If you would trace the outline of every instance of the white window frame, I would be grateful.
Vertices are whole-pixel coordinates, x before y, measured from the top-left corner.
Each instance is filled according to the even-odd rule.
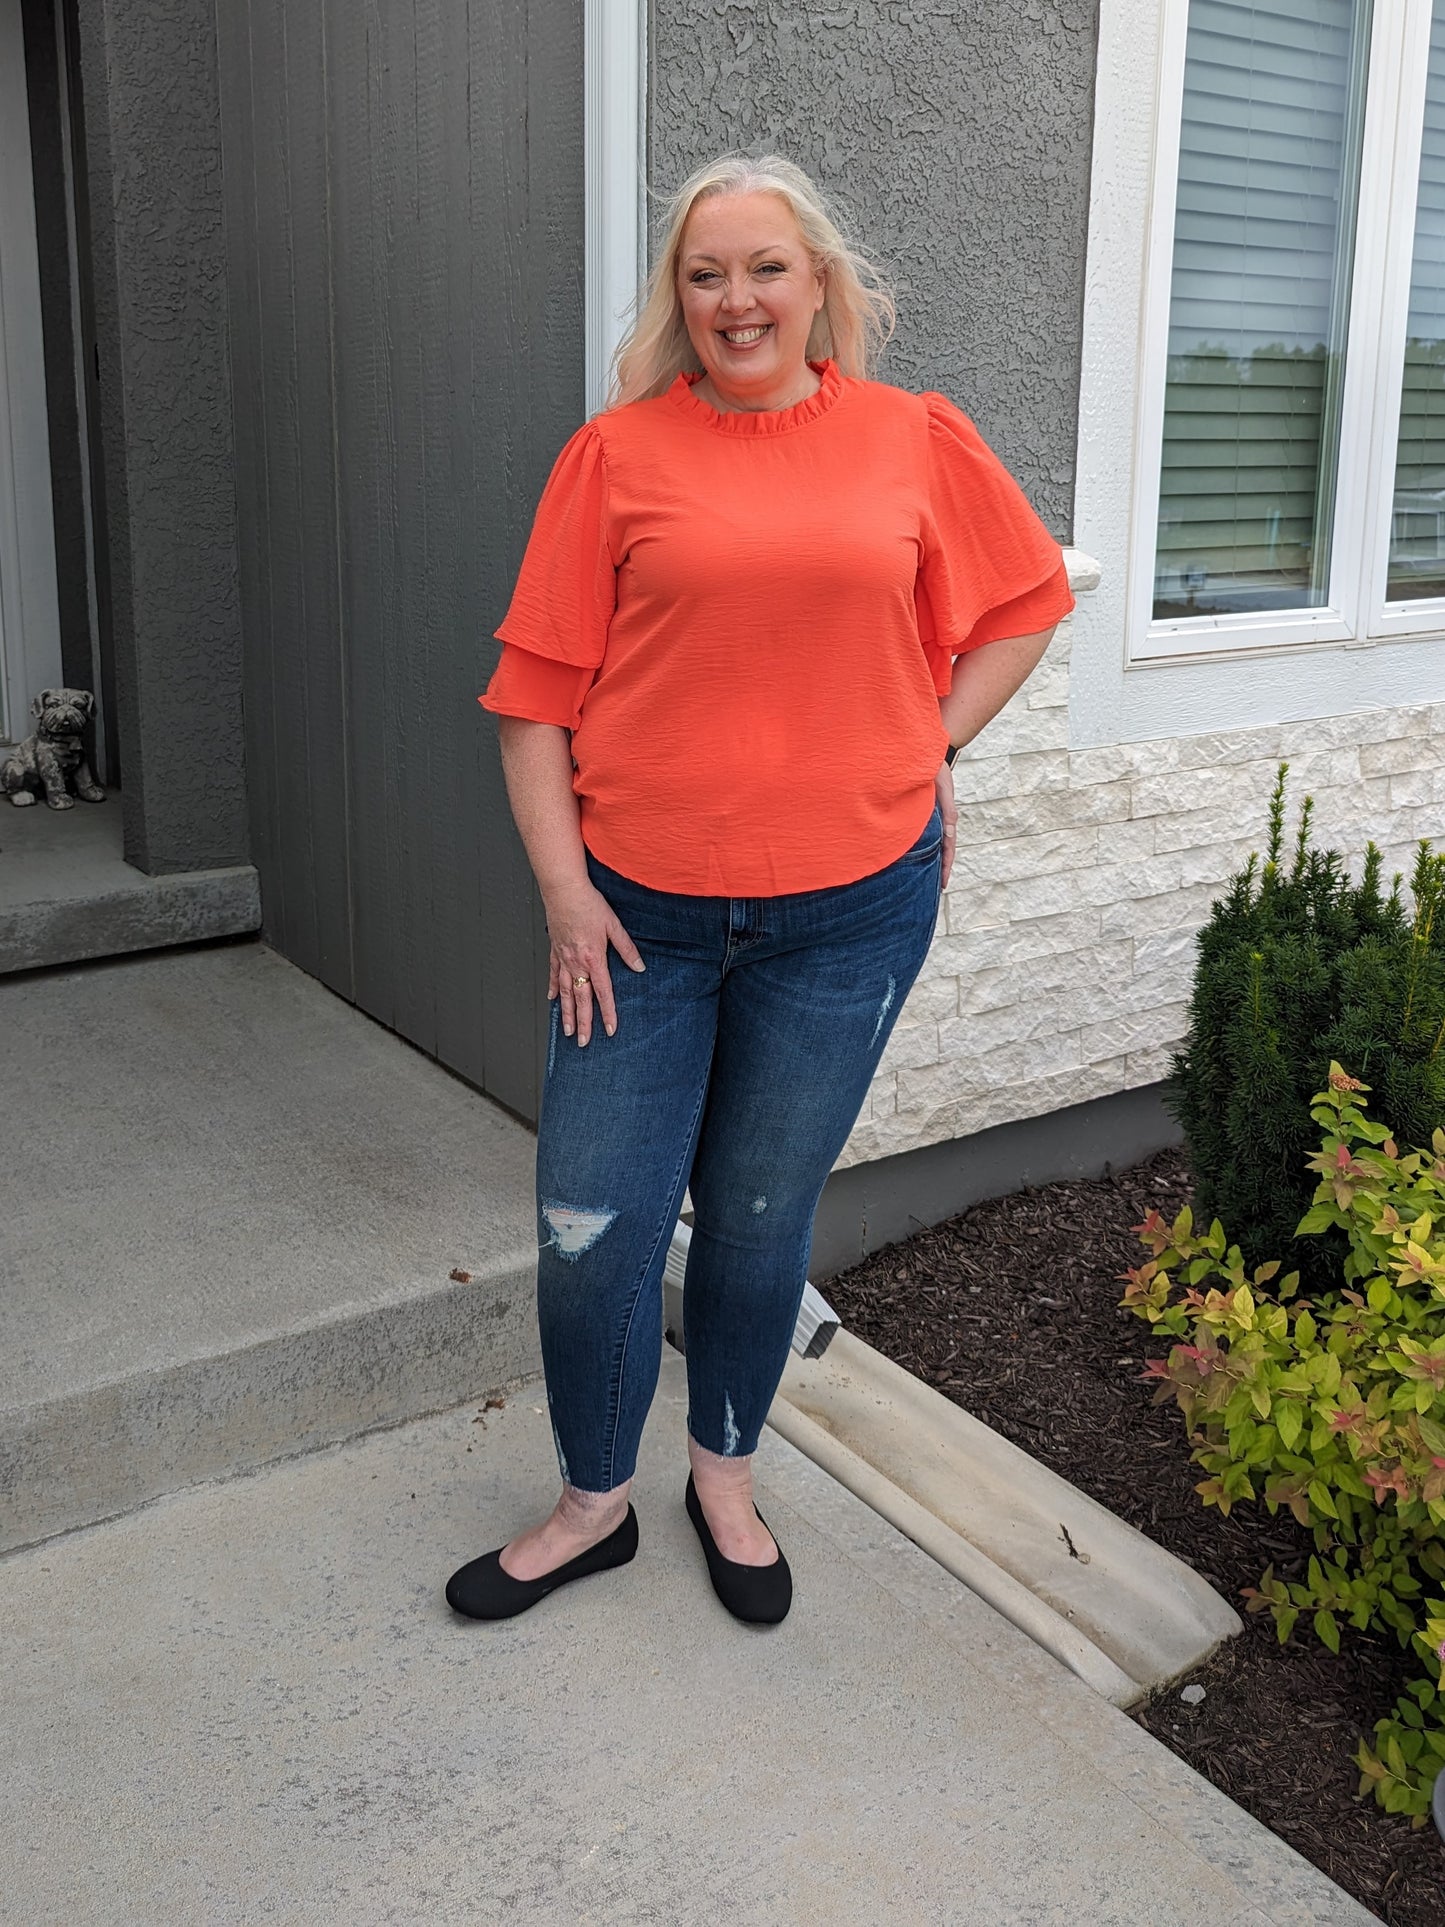
[[[1431,0],[1376,0],[1344,396],[1330,605],[1323,609],[1154,623],[1152,607],[1173,237],[1188,0],[1101,0],[1080,403],[1075,540],[1103,566],[1101,585],[1074,617],[1069,738],[1079,747],[1289,722],[1376,708],[1445,701],[1445,602],[1390,605],[1384,599]]]
[[[1361,636],[1427,634],[1445,629],[1445,601],[1386,605],[1384,593],[1388,551],[1431,20],[1431,0],[1376,0],[1369,58],[1338,462],[1329,597],[1322,607],[1172,619],[1153,618],[1154,560],[1152,545],[1138,543],[1131,601],[1130,655],[1135,662],[1237,649],[1350,642]],[[1156,184],[1149,245],[1140,459],[1137,465],[1136,527],[1157,530],[1176,202],[1189,0],[1165,0],[1161,32]]]
[[[644,144],[645,139],[646,11],[644,0],[584,0],[585,177],[585,392],[588,417],[605,407],[611,358],[626,326],[645,271]]]
[[[1130,658],[1135,662],[1279,644],[1341,642],[1354,637],[1357,585],[1337,534],[1332,559],[1330,600],[1322,607],[1260,613],[1246,612],[1179,619],[1154,619],[1152,612],[1155,584],[1155,544],[1143,541],[1144,531],[1158,528],[1176,209],[1190,0],[1165,0],[1161,21],[1155,187],[1149,239],[1139,460],[1136,465],[1136,525],[1142,536],[1136,548],[1130,611]],[[1364,278],[1357,255],[1351,295],[1349,339],[1346,350],[1335,531],[1354,527],[1362,517],[1357,462],[1350,459],[1352,442],[1357,438],[1362,377],[1355,345],[1364,328],[1357,301],[1375,283]],[[1364,217],[1368,197],[1378,193],[1380,169],[1370,136],[1382,35],[1373,36],[1359,196],[1361,237],[1374,230]]]
[[[1401,14],[1390,18],[1400,31],[1400,64],[1392,77],[1396,123],[1393,146],[1394,184],[1385,212],[1393,211],[1393,223],[1382,218],[1379,269],[1383,323],[1376,358],[1376,384],[1371,398],[1376,437],[1366,453],[1365,466],[1371,489],[1360,568],[1362,591],[1366,597],[1367,633],[1374,636],[1424,635],[1445,630],[1445,597],[1390,601],[1386,592],[1394,501],[1394,489],[1429,53],[1432,9],[1429,0],[1405,0]]]

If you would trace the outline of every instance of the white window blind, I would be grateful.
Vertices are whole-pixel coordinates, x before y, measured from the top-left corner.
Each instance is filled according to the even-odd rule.
[[[1333,506],[1370,18],[1369,0],[1276,0],[1256,6],[1233,0],[1190,0],[1171,277],[1153,614],[1157,620],[1322,605],[1328,597]]]

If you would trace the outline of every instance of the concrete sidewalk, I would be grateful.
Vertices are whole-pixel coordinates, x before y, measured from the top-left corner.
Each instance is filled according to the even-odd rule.
[[[965,1923],[966,1927],[1351,1923],[1371,1918],[772,1431],[760,1450],[761,1501],[798,1578],[793,1616],[767,1634],[736,1625],[716,1602],[683,1509],[685,1369],[669,1352],[638,1475],[642,1550],[632,1566],[570,1588],[502,1627],[456,1622],[441,1598],[446,1574],[550,1505],[556,1466],[539,1384],[527,1382],[481,1425],[466,1398],[536,1367],[534,1140],[514,1119],[258,942],[125,958],[0,980],[0,1015],[14,1088],[46,1094],[12,1135],[0,1177],[0,1545],[0,1733],[0,1922],[36,1927],[417,1923]]]
[[[716,1603],[683,1510],[685,1367],[669,1351],[635,1489],[643,1544],[632,1566],[567,1588],[521,1618],[495,1627],[455,1620],[440,1593],[452,1567],[505,1537],[549,1503],[556,1473],[539,1384],[526,1382],[479,1425],[472,1405],[175,1496],[0,1560],[0,1664],[5,1682],[2,1919],[22,1923],[487,1923],[738,1923],[740,1927],[848,1927],[848,1923],[959,1923],[971,1927],[1344,1927],[1373,1917],[1079,1682],[772,1432],[759,1451],[760,1503],[794,1564],[793,1615],[768,1633],[738,1626]]]

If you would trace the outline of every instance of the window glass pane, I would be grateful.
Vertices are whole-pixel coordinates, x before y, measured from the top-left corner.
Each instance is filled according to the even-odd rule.
[[[1278,0],[1256,6],[1229,0],[1190,0],[1171,296],[1154,606],[1157,619],[1317,606],[1327,601],[1336,455],[1370,11],[1355,0]]]
[[[1387,589],[1390,600],[1445,596],[1445,20],[1438,0],[1433,12],[1409,308]]]

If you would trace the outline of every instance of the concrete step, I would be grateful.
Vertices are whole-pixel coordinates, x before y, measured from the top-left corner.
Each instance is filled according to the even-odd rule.
[[[128,1510],[161,1493],[442,1408],[536,1368],[533,1136],[495,1105],[256,940],[126,957],[0,981],[0,1021],[14,1118],[0,1172],[0,1549],[13,1548]]]
[[[121,793],[113,788],[101,804],[79,801],[70,810],[55,810],[42,803],[20,808],[0,799],[0,974],[253,932],[261,923],[258,873],[251,864],[150,876],[124,861]]]
[[[521,1618],[492,1625],[455,1620],[441,1597],[446,1574],[547,1509],[556,1470],[541,1384],[522,1387],[478,1424],[474,1405],[162,1500],[121,1519],[0,1560],[0,1662],[11,1773],[0,1812],[6,1919],[25,1922],[386,1923],[731,1923],[733,1927],[912,1927],[1353,1927],[1372,1918],[1333,1884],[1035,1646],[776,1433],[765,1432],[758,1459],[759,1505],[787,1552],[797,1588],[790,1618],[768,1631],[738,1625],[716,1602],[683,1507],[685,1365],[667,1354],[634,1488],[642,1542],[632,1565],[560,1590]]]

